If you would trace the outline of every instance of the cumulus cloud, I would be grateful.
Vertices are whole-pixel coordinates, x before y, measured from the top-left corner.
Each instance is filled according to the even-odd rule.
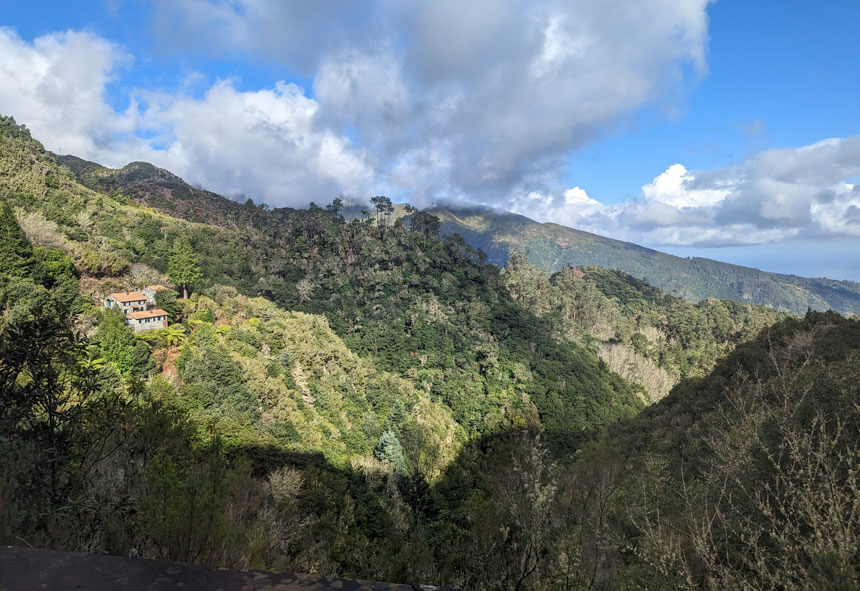
[[[50,34],[38,38],[32,43],[25,42],[11,29],[0,27],[0,112],[10,115],[27,124],[37,137],[48,139],[53,147],[70,153],[93,154],[113,143],[115,135],[132,130],[136,123],[133,110],[118,114],[105,101],[104,90],[118,68],[131,66],[132,58],[112,43],[89,33],[72,31]]]
[[[354,150],[347,138],[315,125],[319,104],[306,96],[301,88],[293,84],[278,83],[274,89],[240,93],[229,80],[217,83],[200,98],[155,94],[146,96],[149,106],[142,115],[148,125],[169,131],[169,137],[162,140],[169,146],[164,150],[148,149],[149,159],[186,177],[227,194],[246,194],[270,203],[284,203],[285,196],[294,196],[293,204],[333,197],[346,191],[370,191],[372,174],[361,151]]]
[[[651,203],[660,203],[677,208],[683,208],[711,206],[724,200],[730,191],[730,187],[726,186],[714,188],[695,188],[695,176],[691,175],[682,164],[673,164],[668,169],[642,188],[642,195],[644,200]]]
[[[119,166],[122,159],[147,159],[223,193],[242,192],[280,206],[330,198],[333,191],[355,194],[384,192],[422,204],[441,199],[464,199],[497,204],[515,194],[560,192],[558,181],[569,153],[607,132],[645,103],[678,98],[687,71],[704,73],[708,0],[657,0],[646,5],[620,0],[461,1],[444,0],[404,3],[381,0],[289,2],[278,0],[164,0],[154,2],[154,29],[160,50],[278,63],[312,83],[306,90],[286,83],[240,93],[229,81],[216,81],[202,97],[190,98],[180,90],[136,89],[128,99],[128,109],[117,113],[104,98],[113,78],[133,67],[133,58],[111,42],[88,33],[70,32],[41,37],[29,44],[5,29],[0,36],[4,85],[0,92],[0,109],[29,125],[50,147]]]
[[[734,244],[759,244],[794,239],[814,239],[828,237],[860,237],[860,186],[845,181],[860,175],[860,135],[844,138],[831,138],[804,147],[766,150],[752,156],[738,165],[715,170],[688,171],[682,164],[673,164],[643,188],[638,200],[605,206],[585,196],[573,201],[549,197],[536,201],[541,206],[531,213],[544,220],[563,219],[570,225],[650,245],[720,246]],[[511,207],[527,214],[529,199],[512,201]]]
[[[262,56],[300,70],[313,79],[314,98],[319,102],[318,118],[338,133],[347,134],[372,152],[377,182],[419,199],[462,198],[498,203],[512,192],[546,191],[554,187],[568,153],[604,133],[643,104],[676,96],[683,84],[685,70],[704,72],[708,0],[662,0],[644,5],[618,0],[604,2],[547,0],[510,2],[441,0],[407,3],[374,0],[352,3],[313,2],[302,3],[273,0],[187,0],[183,2],[159,2],[157,24],[162,43]],[[420,187],[403,175],[418,163],[431,165],[422,171]]]
[[[229,195],[244,194],[275,204],[305,205],[313,199],[323,200],[342,194],[366,194],[376,187],[373,170],[365,151],[354,147],[348,137],[319,124],[319,103],[294,84],[278,83],[271,89],[239,92],[231,80],[216,81],[199,99],[179,91],[171,93],[138,89],[129,98],[129,108],[117,113],[106,101],[107,88],[119,70],[131,66],[132,58],[119,47],[89,33],[73,32],[50,34],[26,43],[9,29],[0,29],[0,113],[13,115],[51,150],[69,153],[117,168],[135,160],[151,161],[193,182]]]

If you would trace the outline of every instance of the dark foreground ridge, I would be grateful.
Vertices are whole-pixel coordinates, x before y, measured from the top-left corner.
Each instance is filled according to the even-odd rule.
[[[154,560],[137,559],[99,554],[59,551],[0,546],[0,591],[63,590],[110,591],[133,590],[169,590],[184,589],[206,591],[325,591],[329,590],[352,591],[406,591],[439,589],[432,586],[418,586],[380,583],[296,574],[251,571],[247,572],[211,569],[207,567]]]

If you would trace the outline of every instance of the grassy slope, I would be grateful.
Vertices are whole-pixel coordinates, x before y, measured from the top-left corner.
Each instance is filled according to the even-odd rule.
[[[438,208],[431,212],[442,220],[442,233],[460,233],[469,244],[486,252],[489,261],[503,266],[511,252],[523,251],[534,266],[555,271],[566,265],[582,266],[593,265],[624,271],[672,294],[696,301],[708,298],[729,299],[746,303],[762,304],[801,315],[809,308],[816,310],[832,309],[847,314],[860,313],[860,283],[771,273],[703,258],[683,258],[551,223],[541,224],[523,216],[480,209],[457,210]]]
[[[308,453],[320,451],[338,468],[371,456],[382,432],[397,426],[405,443],[407,458],[424,474],[433,479],[453,458],[466,437],[447,407],[431,400],[426,392],[407,380],[378,369],[349,350],[321,316],[284,311],[263,298],[250,298],[221,290],[217,301],[204,296],[186,302],[185,311],[192,318],[210,318],[191,322],[191,337],[177,358],[177,350],[157,345],[153,356],[161,361],[161,374],[178,389],[202,423],[217,422],[221,433],[232,433],[237,438]],[[216,404],[205,405],[210,388],[216,390],[225,384],[211,384],[210,365],[205,358],[223,352],[241,369],[241,382],[261,411],[250,420]],[[196,363],[203,371],[193,370]]]

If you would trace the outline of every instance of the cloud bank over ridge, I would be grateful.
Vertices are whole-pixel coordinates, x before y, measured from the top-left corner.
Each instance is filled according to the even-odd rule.
[[[437,0],[409,4],[378,0],[303,3],[268,0],[154,2],[154,34],[163,52],[196,52],[276,62],[312,82],[307,89],[284,83],[244,92],[230,79],[214,81],[208,91],[191,95],[186,89],[137,89],[131,92],[129,108],[119,114],[106,101],[108,85],[134,67],[134,57],[109,41],[86,32],[72,31],[50,34],[28,43],[7,28],[0,33],[3,76],[13,87],[0,97],[0,109],[21,119],[52,147],[116,165],[123,159],[147,159],[172,168],[189,179],[228,193],[239,186],[225,171],[242,171],[242,191],[259,195],[274,204],[301,204],[333,191],[362,194],[376,188],[417,201],[468,197],[489,202],[516,192],[552,189],[570,152],[605,134],[644,104],[678,99],[691,72],[704,74],[708,0],[661,0],[646,7],[620,0],[602,3],[549,0],[504,2]],[[279,148],[283,163],[260,157],[264,147]],[[53,76],[62,71],[62,92],[51,94]],[[242,150],[263,130],[260,150]],[[331,167],[319,163],[321,155],[334,156]],[[39,63],[31,76],[16,75]],[[287,170],[300,179],[286,184]],[[62,100],[75,95],[71,108]]]
[[[266,60],[296,73],[293,79],[250,90],[237,78],[210,79],[193,73],[179,88],[132,87],[117,101],[116,89],[143,57],[86,30],[57,32],[26,41],[10,28],[0,30],[0,113],[14,115],[50,148],[115,166],[144,159],[225,195],[244,194],[270,204],[300,206],[342,195],[363,197],[382,193],[423,206],[437,200],[469,202],[507,208],[535,217],[653,245],[753,244],[805,237],[860,236],[860,188],[850,180],[860,176],[857,137],[835,138],[804,147],[764,151],[728,168],[690,171],[680,164],[671,165],[630,202],[606,206],[579,187],[565,187],[562,180],[570,155],[621,126],[646,105],[658,105],[671,112],[683,102],[684,88],[707,73],[708,0],[660,0],[644,6],[622,0],[510,2],[439,0],[406,4],[384,0],[285,2],[270,0],[154,1],[153,36],[166,54],[192,52],[247,62]]]

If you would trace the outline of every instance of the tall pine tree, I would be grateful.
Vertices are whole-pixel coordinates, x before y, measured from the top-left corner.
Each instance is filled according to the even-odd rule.
[[[391,430],[386,430],[381,436],[374,455],[380,460],[390,462],[394,465],[395,472],[401,475],[408,474],[406,463],[401,444],[395,432]]]
[[[153,363],[150,357],[149,350],[145,343],[136,339],[133,333],[125,324],[123,314],[116,310],[107,310],[93,339],[93,343],[98,345],[101,356],[116,367],[121,373],[143,377],[152,367]]]
[[[196,284],[202,277],[202,275],[196,254],[187,238],[181,237],[175,241],[168,263],[168,276],[173,283],[182,287],[184,300],[188,298],[188,289]]]
[[[0,211],[0,273],[13,277],[23,277],[31,275],[34,262],[33,249],[16,219],[14,213],[8,203],[4,203]]]

